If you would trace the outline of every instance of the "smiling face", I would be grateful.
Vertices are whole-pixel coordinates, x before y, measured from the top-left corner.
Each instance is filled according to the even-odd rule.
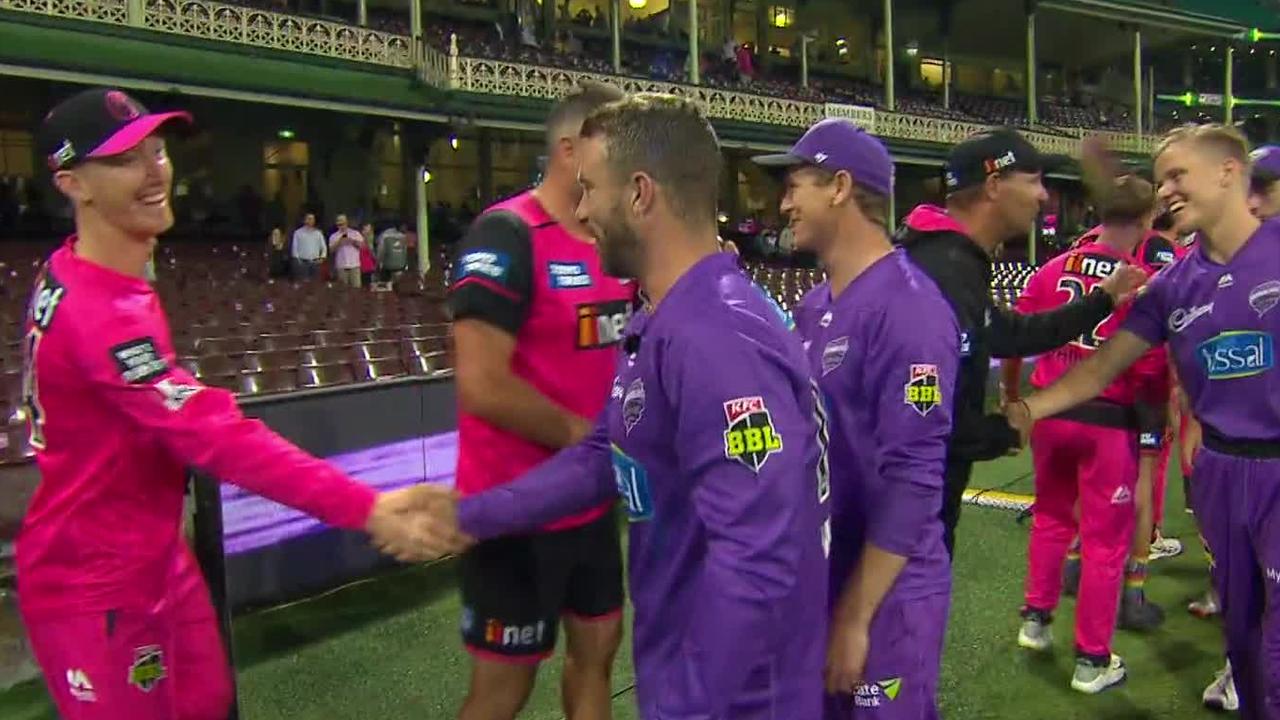
[[[793,233],[796,248],[803,250],[820,253],[833,238],[836,222],[836,198],[839,188],[830,174],[813,167],[802,166],[788,172],[784,182],[784,192],[780,205],[780,212],[787,218]]]
[[[152,136],[123,154],[89,160],[72,169],[58,172],[54,178],[59,190],[72,199],[79,211],[95,213],[128,236],[145,242],[169,229],[174,221],[170,200],[173,178],[173,172],[162,137]]]
[[[1155,168],[1159,200],[1170,212],[1176,230],[1180,235],[1208,229],[1221,217],[1233,185],[1225,181],[1226,159],[1209,147],[1189,139],[1169,144],[1156,159]]]
[[[634,189],[626,187],[608,165],[606,140],[601,136],[580,139],[577,144],[578,176],[581,193],[575,215],[590,231],[595,238],[603,270],[610,276],[620,278],[637,278],[641,268],[642,248],[639,236],[633,227],[628,204],[634,197]]]

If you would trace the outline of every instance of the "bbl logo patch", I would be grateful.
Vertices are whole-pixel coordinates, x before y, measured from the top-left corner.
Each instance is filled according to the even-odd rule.
[[[723,404],[727,425],[724,435],[726,457],[739,462],[754,472],[758,472],[773,453],[783,450],[783,439],[774,426],[769,412],[762,397],[754,396],[733,399]]]
[[[128,682],[144,692],[150,692],[159,682],[167,676],[166,670],[164,665],[162,649],[157,644],[135,648],[134,653],[134,660],[129,670],[128,677]]]
[[[937,365],[931,364],[911,364],[909,370],[909,379],[904,388],[904,403],[914,408],[921,416],[925,416],[942,402],[942,394],[939,382],[939,373]]]

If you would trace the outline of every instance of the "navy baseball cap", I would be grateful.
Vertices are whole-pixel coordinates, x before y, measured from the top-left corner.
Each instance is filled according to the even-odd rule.
[[[981,132],[969,137],[952,148],[945,165],[946,190],[948,194],[981,184],[991,175],[1008,171],[1035,173],[1044,172],[1067,164],[1071,160],[1067,156],[1042,154],[1024,137],[1013,128],[1005,127]]]
[[[38,135],[38,150],[52,172],[69,169],[89,159],[113,156],[128,152],[166,123],[177,120],[192,122],[192,116],[186,112],[151,113],[140,103],[119,89],[93,88],[76,94],[58,104],[45,117]]]
[[[840,118],[827,118],[811,126],[787,153],[757,156],[752,159],[755,163],[764,167],[780,168],[810,165],[833,172],[844,170],[851,175],[855,183],[879,195],[889,196],[893,188],[894,168],[892,158],[882,142],[851,121]]]
[[[1253,182],[1264,185],[1280,180],[1280,146],[1274,145],[1258,147],[1250,155],[1252,166],[1251,174]]]

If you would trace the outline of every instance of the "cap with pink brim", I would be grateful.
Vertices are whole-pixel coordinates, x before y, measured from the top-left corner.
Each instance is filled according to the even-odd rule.
[[[192,116],[184,111],[151,113],[139,102],[122,91],[108,88],[93,88],[76,94],[60,103],[47,115],[40,129],[38,143],[39,151],[52,171],[67,170],[86,160],[109,157],[130,151],[165,125],[173,121],[193,122]]]

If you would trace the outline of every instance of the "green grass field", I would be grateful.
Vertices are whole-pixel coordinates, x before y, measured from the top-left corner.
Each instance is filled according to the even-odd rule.
[[[1200,705],[1200,693],[1222,663],[1220,635],[1216,623],[1195,619],[1185,611],[1186,601],[1204,590],[1208,572],[1189,516],[1184,513],[1180,478],[1174,473],[1169,482],[1165,534],[1182,538],[1187,550],[1180,558],[1155,562],[1148,585],[1150,598],[1165,605],[1170,619],[1160,631],[1146,636],[1120,632],[1114,646],[1130,666],[1127,684],[1092,698],[1068,689],[1073,657],[1071,638],[1073,602],[1064,602],[1054,627],[1056,645],[1051,655],[1035,656],[1017,648],[1015,641],[1024,570],[1027,528],[1009,511],[967,507],[961,523],[954,598],[941,692],[943,715],[951,720],[1008,719],[1174,719],[1212,717]],[[245,720],[369,720],[384,719],[444,720],[453,718],[467,682],[467,657],[457,641],[458,598],[449,564],[410,568],[337,590],[322,597],[242,617],[235,624],[241,717]],[[974,486],[1030,493],[1029,455],[978,466]],[[34,720],[54,717],[39,683],[28,683],[0,696],[0,719]],[[539,686],[522,718],[558,720],[558,661],[544,668]],[[635,719],[628,646],[617,662],[615,718]]]

